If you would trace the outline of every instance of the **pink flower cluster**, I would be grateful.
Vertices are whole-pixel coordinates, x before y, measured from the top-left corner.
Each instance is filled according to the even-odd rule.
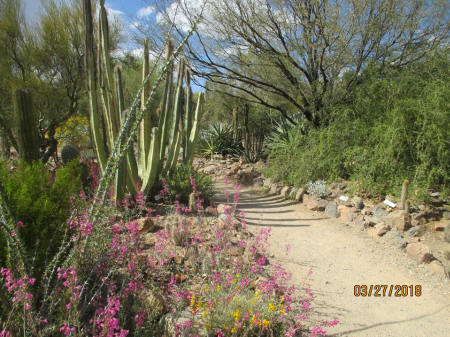
[[[19,279],[15,280],[12,275],[11,270],[7,268],[0,268],[0,274],[5,281],[6,285],[7,291],[13,294],[12,303],[22,303],[27,311],[28,310],[31,309],[31,300],[33,299],[33,295],[27,291],[27,287],[34,285],[36,279],[25,276]]]

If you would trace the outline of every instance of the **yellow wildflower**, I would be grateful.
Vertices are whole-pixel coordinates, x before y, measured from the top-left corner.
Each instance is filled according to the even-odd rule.
[[[278,312],[282,315],[286,314],[285,313],[285,311],[283,310],[281,310]]]
[[[216,290],[219,291],[221,290],[221,286],[219,285],[217,285]]]
[[[276,306],[274,304],[270,303],[269,303],[268,307],[269,311],[276,311]]]
[[[231,333],[234,334],[236,331],[236,327],[234,327],[231,329]]]
[[[236,277],[239,278],[240,276],[239,272],[238,274],[237,272]]]
[[[266,327],[267,328],[269,324],[269,321],[268,321],[264,319],[262,321],[262,326],[263,324],[265,328]]]
[[[208,316],[207,315],[207,311],[205,310],[203,310],[202,315],[204,317]]]
[[[256,297],[258,297],[260,293],[260,292],[261,291],[257,290],[254,295]]]
[[[207,292],[208,294],[209,290],[208,284],[207,286],[206,284],[204,290],[206,294]]]
[[[239,309],[236,309],[233,313],[234,319],[236,322],[239,321],[240,317],[240,313]]]
[[[280,296],[281,303],[284,303],[284,296]]]

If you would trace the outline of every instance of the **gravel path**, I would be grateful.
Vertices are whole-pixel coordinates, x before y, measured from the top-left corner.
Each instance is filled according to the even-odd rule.
[[[316,296],[313,306],[314,314],[323,319],[338,318],[340,322],[338,326],[328,329],[329,336],[419,337],[432,336],[441,337],[450,336],[450,285],[447,279],[430,274],[424,266],[416,265],[399,249],[383,243],[354,228],[344,224],[338,219],[327,218],[322,212],[312,212],[300,204],[284,200],[274,195],[263,195],[261,190],[253,188],[242,188],[239,209],[245,212],[248,225],[255,229],[268,226],[272,228],[271,245],[271,252],[293,275],[293,281],[299,286],[312,267],[312,289]],[[358,297],[354,297],[354,285],[378,285],[376,284],[399,285],[422,285],[422,293],[421,297],[388,297]],[[216,182],[217,189],[222,191],[226,188],[223,183]],[[290,245],[290,254],[286,255],[286,245]],[[223,201],[224,197],[218,196],[217,201]]]

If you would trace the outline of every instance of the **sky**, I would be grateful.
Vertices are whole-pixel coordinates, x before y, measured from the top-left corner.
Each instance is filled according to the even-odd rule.
[[[155,5],[164,3],[169,6],[169,13],[172,13],[174,8],[176,8],[175,1],[167,0],[106,0],[105,4],[108,14],[110,20],[114,17],[119,19],[123,24],[124,29],[123,34],[132,36],[136,26],[141,21],[154,22],[159,20],[157,11]],[[22,0],[25,17],[29,25],[37,24],[42,9],[41,0]],[[118,53],[131,52],[134,56],[141,57],[143,52],[142,46],[136,44],[132,38],[125,38],[119,47]],[[191,6],[199,7],[203,0],[183,0]],[[189,28],[181,17],[177,22],[184,31]],[[205,90],[200,86],[196,85],[195,82],[191,85],[194,92]],[[204,84],[205,80],[197,79],[200,83]],[[99,0],[92,0],[93,5]],[[64,0],[54,0],[57,1],[66,1]]]
[[[142,20],[152,20],[156,19],[156,13],[153,4],[159,0],[107,0],[105,4],[108,12],[108,16],[114,16],[118,18],[123,22],[125,30],[133,30],[133,25]],[[22,0],[24,8],[25,17],[28,23],[32,24],[36,23],[42,8],[40,0]],[[133,51],[137,47],[130,43],[125,42],[122,46],[122,48]],[[97,1],[93,0],[93,4]]]

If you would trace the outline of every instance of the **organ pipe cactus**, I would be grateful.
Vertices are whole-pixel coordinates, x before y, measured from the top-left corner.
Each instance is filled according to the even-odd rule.
[[[185,62],[181,58],[178,69],[178,78],[175,89],[173,85],[173,45],[169,40],[166,50],[165,83],[162,99],[160,106],[159,122],[157,126],[151,127],[151,112],[147,110],[151,95],[149,78],[150,74],[149,53],[148,41],[144,41],[143,80],[143,87],[140,98],[140,104],[143,117],[138,129],[137,150],[137,157],[133,145],[118,143],[117,139],[130,139],[129,131],[124,131],[124,123],[135,115],[127,116],[131,111],[124,109],[122,82],[120,68],[116,67],[113,72],[112,61],[109,54],[110,50],[109,44],[108,23],[104,0],[100,0],[100,4],[98,44],[98,63],[95,67],[95,53],[93,41],[92,16],[84,13],[86,36],[85,40],[86,48],[86,64],[88,83],[90,114],[93,141],[99,163],[103,174],[107,165],[106,157],[115,155],[116,148],[126,148],[126,154],[115,168],[115,191],[117,200],[123,199],[125,191],[136,194],[137,190],[136,186],[140,185],[144,193],[148,193],[159,173],[168,174],[176,165],[181,146],[185,148],[183,152],[187,162],[191,163],[193,159],[185,155],[193,156],[198,132],[198,124],[201,99],[197,102],[196,113],[196,119],[191,127],[191,102],[190,75],[188,70],[185,71]],[[90,11],[90,0],[84,0],[85,11]],[[183,88],[183,82],[186,82],[186,92]],[[96,99],[100,97],[100,107]],[[106,140],[102,139],[102,135],[106,135]],[[105,123],[102,129],[102,118]],[[185,91],[187,98],[183,97]]]
[[[16,128],[16,133],[19,153],[19,157],[30,164],[34,160],[38,160],[40,156],[39,149],[40,141],[37,129],[37,125],[33,107],[31,94],[27,90],[21,89],[17,89],[14,93],[14,109]]]

